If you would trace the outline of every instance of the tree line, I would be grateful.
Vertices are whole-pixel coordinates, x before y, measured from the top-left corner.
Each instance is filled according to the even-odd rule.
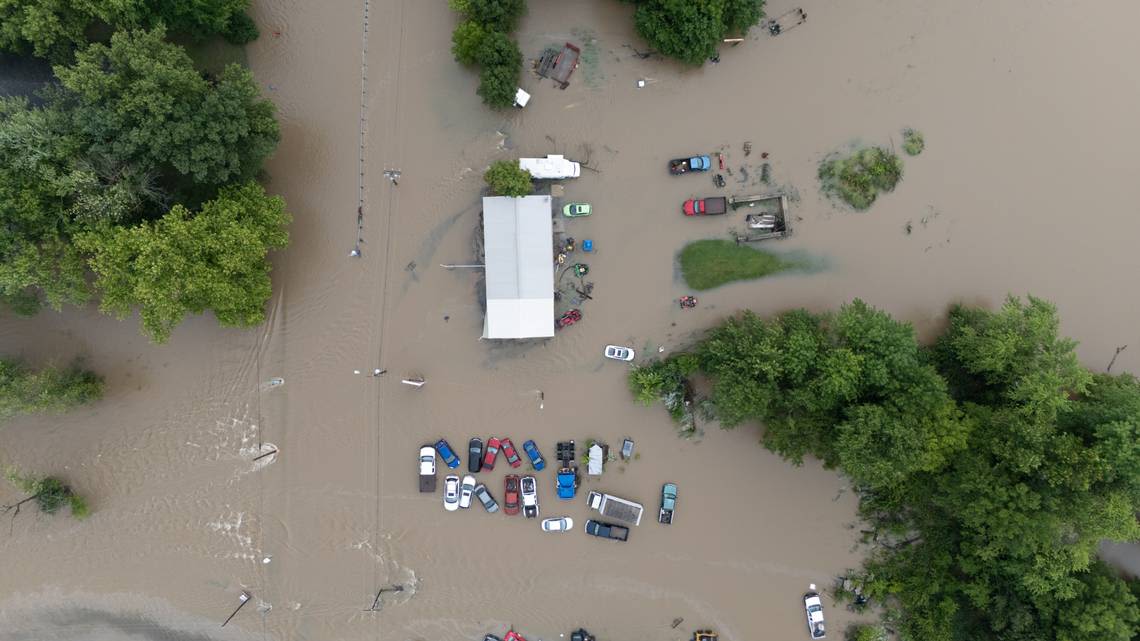
[[[947,330],[929,348],[918,345],[913,328],[858,300],[829,315],[796,310],[765,320],[748,311],[709,332],[691,351],[634,370],[629,377],[632,390],[641,401],[664,400],[675,418],[691,430],[703,414],[725,427],[761,422],[763,446],[796,463],[811,455],[848,476],[858,494],[867,557],[842,597],[856,589],[880,608],[885,628],[910,641],[1051,639],[1127,641],[1140,633],[1139,582],[1127,583],[1096,558],[1101,540],[1140,541],[1140,383],[1131,375],[1094,374],[1078,364],[1074,341],[1061,337],[1055,307],[1032,296],[1027,301],[1011,298],[997,311],[961,306],[951,308]],[[697,399],[687,381],[698,374],[712,382],[709,397]]]

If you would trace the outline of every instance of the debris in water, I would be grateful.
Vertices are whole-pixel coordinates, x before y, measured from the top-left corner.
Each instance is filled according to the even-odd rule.
[[[765,184],[769,184],[771,179],[771,167],[769,163],[763,163],[761,170],[761,181]]]
[[[762,159],[766,159],[769,157],[769,153],[767,152],[762,152],[761,157]]]
[[[743,143],[743,150],[745,157],[749,156],[752,150],[752,144],[749,140]]]
[[[674,630],[675,629],[682,623],[684,619],[680,617],[673,619],[673,621],[671,626]]]

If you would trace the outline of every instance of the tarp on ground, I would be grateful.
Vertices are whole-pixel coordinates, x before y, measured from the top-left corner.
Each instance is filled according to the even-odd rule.
[[[551,196],[527,196],[522,197],[484,197],[483,202],[486,297],[486,313],[483,337],[491,339],[514,339],[554,336],[554,282]]]

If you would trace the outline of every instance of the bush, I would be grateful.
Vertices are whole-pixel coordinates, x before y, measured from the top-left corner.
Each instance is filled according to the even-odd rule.
[[[7,479],[14,485],[29,496],[24,502],[34,499],[37,506],[41,511],[47,514],[54,514],[61,508],[65,506],[70,507],[72,516],[78,519],[82,519],[89,515],[89,507],[84,498],[78,495],[63,481],[57,477],[51,476],[43,477],[23,476],[14,468],[8,468],[6,472]]]
[[[797,263],[786,261],[772,254],[730,241],[716,239],[696,241],[685,246],[680,255],[681,268],[684,280],[692,288],[698,290],[707,290],[733,281],[755,279],[797,267]]]
[[[63,411],[97,399],[103,394],[103,380],[93,372],[82,369],[78,363],[64,369],[49,366],[38,371],[31,370],[22,361],[0,359],[0,421],[17,414],[45,411]]]
[[[483,99],[484,103],[493,108],[498,109],[513,106],[517,88],[520,70],[516,67],[512,68],[508,65],[484,66],[480,74],[480,84],[476,92]]]
[[[237,45],[243,45],[252,42],[258,38],[260,34],[258,27],[252,18],[243,11],[233,13],[228,21],[224,30],[221,34],[227,42]]]
[[[484,179],[494,195],[518,197],[530,194],[532,189],[532,178],[530,172],[519,167],[518,161],[503,160],[494,162],[484,174]]]
[[[818,173],[824,192],[840,198],[856,210],[865,210],[873,204],[879,192],[888,192],[894,189],[901,178],[903,171],[901,159],[894,153],[881,147],[870,147],[856,150],[847,157],[831,156],[821,163]]]
[[[903,130],[903,148],[906,153],[911,156],[917,156],[924,150],[925,142],[922,133],[916,130],[908,128]]]
[[[854,624],[847,629],[845,636],[846,641],[887,641],[887,636],[885,629],[879,625],[865,624]]]
[[[452,35],[452,53],[456,60],[462,64],[467,65],[475,64],[479,60],[480,51],[488,34],[480,24],[471,20],[466,20],[457,26]]]

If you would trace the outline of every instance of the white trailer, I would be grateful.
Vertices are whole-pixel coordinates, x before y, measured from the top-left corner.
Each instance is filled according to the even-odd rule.
[[[644,509],[640,504],[611,495],[591,491],[588,496],[588,503],[589,507],[596,510],[603,515],[615,519],[634,525],[639,525]]]
[[[519,158],[519,168],[529,171],[534,179],[555,179],[576,178],[580,176],[580,163],[565,159],[563,155],[551,155],[544,158]]]

